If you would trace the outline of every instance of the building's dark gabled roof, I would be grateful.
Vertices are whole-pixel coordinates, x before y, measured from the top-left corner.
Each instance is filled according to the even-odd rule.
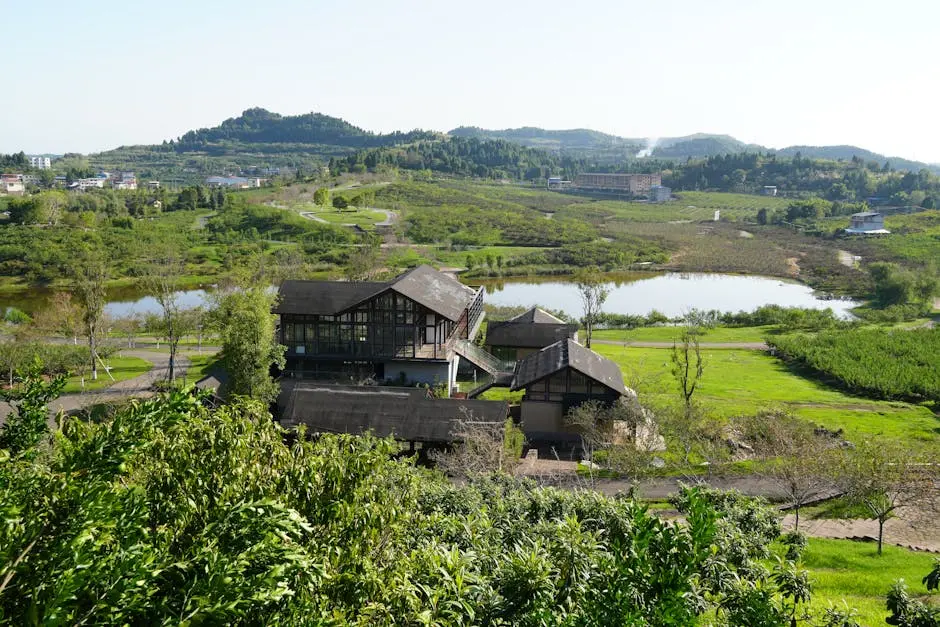
[[[852,218],[859,218],[874,217],[882,215],[877,212],[860,212],[851,215]]]
[[[510,321],[498,323],[490,323],[487,329],[486,342],[487,346],[502,347],[529,348],[543,348],[564,339],[574,338],[579,328],[577,324],[550,323],[518,323]]]
[[[452,277],[426,265],[421,265],[403,274],[394,280],[390,287],[397,292],[452,321],[457,321],[461,316],[476,294],[475,290],[464,285]]]
[[[555,343],[529,356],[517,363],[514,379],[510,390],[519,390],[537,381],[569,367],[623,395],[627,393],[620,370],[616,363],[590,350],[571,340],[567,339]]]
[[[280,285],[279,300],[273,310],[275,314],[333,315],[348,309],[377,293],[387,288],[388,284],[379,282],[310,281],[300,280],[287,280]]]
[[[436,399],[428,398],[426,389],[373,386],[343,386],[301,381],[287,391],[288,395],[280,423],[287,428],[305,424],[310,432],[362,434],[369,431],[380,437],[393,436],[399,440],[443,443],[455,441],[453,433],[459,419],[470,419],[483,422],[503,422],[508,414],[508,402],[498,401]]]
[[[386,290],[391,289],[452,321],[457,321],[475,296],[477,291],[462,284],[457,280],[426,265],[421,265],[388,282],[305,281],[295,280],[283,281],[279,291],[279,300],[272,312],[279,314],[335,315],[346,311]]]
[[[506,321],[506,323],[519,323],[542,324],[564,324],[564,321],[545,311],[537,307],[534,307]]]

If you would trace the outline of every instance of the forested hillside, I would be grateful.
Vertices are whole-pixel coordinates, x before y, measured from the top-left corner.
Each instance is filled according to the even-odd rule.
[[[240,117],[227,119],[217,127],[186,132],[174,145],[177,152],[206,149],[212,145],[227,142],[255,144],[320,144],[355,147],[381,146],[433,138],[435,133],[417,130],[405,133],[397,131],[388,135],[375,134],[352,125],[344,120],[319,113],[311,113],[293,116],[282,116],[258,107],[244,111]]]
[[[448,132],[450,136],[486,139],[504,139],[532,147],[541,148],[584,159],[599,165],[609,165],[635,159],[643,149],[650,149],[643,159],[673,160],[680,161],[747,152],[752,153],[775,154],[779,157],[799,156],[817,159],[850,161],[854,157],[866,162],[875,161],[882,167],[887,160],[893,168],[915,171],[926,168],[940,174],[940,165],[923,163],[896,157],[889,157],[859,147],[847,145],[833,146],[791,146],[777,150],[756,144],[748,144],[728,135],[721,135],[700,133],[687,136],[650,139],[621,137],[589,129],[550,130],[533,127],[493,130],[463,125]]]

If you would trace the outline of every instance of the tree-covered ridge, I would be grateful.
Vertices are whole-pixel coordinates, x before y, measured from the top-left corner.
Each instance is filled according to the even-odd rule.
[[[336,174],[392,167],[413,170],[429,170],[457,176],[467,176],[487,178],[536,179],[562,172],[573,174],[585,168],[585,164],[567,157],[558,156],[543,150],[528,147],[506,140],[485,140],[476,138],[452,137],[439,141],[422,141],[410,145],[361,151],[342,158],[332,159],[329,164],[331,173]]]
[[[729,135],[700,133],[685,136],[650,139],[622,137],[590,129],[575,129],[553,130],[531,127],[494,130],[470,126],[462,126],[449,131],[447,135],[485,139],[504,139],[532,147],[536,147],[576,156],[601,165],[611,165],[619,161],[632,160],[642,150],[651,146],[652,150],[647,158],[680,161],[746,152],[751,153],[773,154],[788,158],[797,155],[814,159],[850,161],[854,158],[878,163],[881,167],[887,160],[894,168],[916,172],[924,167],[940,175],[940,166],[896,157],[889,157],[860,147],[848,145],[828,146],[791,146],[777,150],[760,145],[743,142]]]
[[[176,143],[176,150],[182,152],[201,149],[213,144],[228,142],[251,144],[325,144],[360,148],[410,142],[435,137],[435,133],[417,130],[405,133],[397,131],[390,134],[376,134],[355,126],[341,119],[318,113],[311,113],[293,116],[283,116],[258,107],[244,111],[240,117],[226,119],[218,127],[188,131]]]

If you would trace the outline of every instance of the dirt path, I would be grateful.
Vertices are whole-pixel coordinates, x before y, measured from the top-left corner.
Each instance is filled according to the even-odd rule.
[[[845,266],[851,268],[855,268],[857,263],[860,258],[847,251],[843,250],[837,250],[838,258],[840,263]]]
[[[704,349],[733,349],[756,350],[765,351],[769,350],[768,345],[762,342],[701,342],[700,347]],[[634,341],[624,341],[592,339],[593,344],[628,346],[644,348],[672,348],[674,342]]]
[[[169,369],[169,353],[141,350],[122,350],[120,355],[135,357],[151,362],[154,366],[150,371],[137,377],[118,382],[106,388],[82,394],[70,394],[62,396],[50,404],[50,411],[53,415],[61,411],[68,412],[99,403],[108,402],[130,397],[148,397],[153,395],[152,387],[155,381],[167,378]],[[178,354],[175,365],[176,377],[184,377],[191,361],[183,354]],[[7,403],[0,401],[0,425],[12,409]],[[102,372],[101,376],[108,376]]]

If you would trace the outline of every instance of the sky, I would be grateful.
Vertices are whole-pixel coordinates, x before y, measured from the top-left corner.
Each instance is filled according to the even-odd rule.
[[[192,0],[98,2],[83,5],[57,0],[0,0],[2,38],[8,54],[5,92],[0,100],[0,152],[95,152],[123,145],[157,143],[196,128],[213,126],[253,106],[287,115],[318,111],[376,132],[419,128],[447,131],[457,126],[589,128],[627,137],[666,137],[702,132],[726,134],[766,146],[853,144],[887,155],[940,163],[940,51],[936,28],[940,20],[940,0],[718,0],[535,2],[517,0],[477,1],[283,0],[279,2]]]

